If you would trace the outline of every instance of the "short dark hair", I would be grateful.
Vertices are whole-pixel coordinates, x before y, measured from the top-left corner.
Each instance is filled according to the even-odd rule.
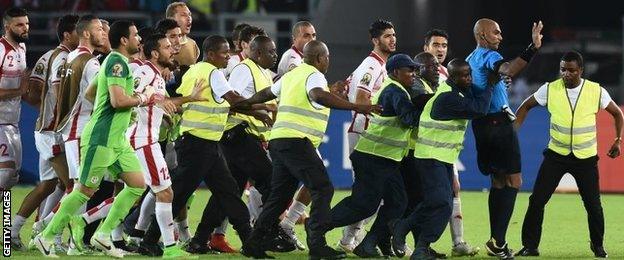
[[[393,24],[389,21],[381,19],[379,19],[371,24],[369,28],[369,34],[371,38],[377,38],[381,36],[384,30],[394,28]]]
[[[64,37],[63,37],[65,32],[71,33],[75,30],[76,30],[77,23],[79,19],[79,16],[70,14],[64,16],[59,19],[57,26],[57,32],[58,40],[62,42]]]
[[[575,51],[570,51],[566,53],[561,57],[561,61],[570,62],[575,61],[579,67],[583,68],[584,66],[584,61],[582,56],[579,52]]]
[[[240,40],[244,42],[249,43],[253,38],[253,36],[263,35],[265,36],[267,35],[263,28],[258,27],[254,26],[250,26],[243,29],[240,34]]]
[[[87,30],[89,26],[92,21],[98,19],[96,16],[89,14],[88,14],[80,17],[76,25],[76,30],[79,35],[82,35],[83,32]]]
[[[205,38],[202,45],[202,50],[204,53],[204,57],[210,51],[218,51],[220,45],[224,43],[228,43],[227,39],[225,37],[218,35],[213,35]]]
[[[163,39],[167,39],[165,35],[161,33],[157,33],[149,35],[145,38],[143,45],[143,55],[144,53],[146,59],[150,59],[153,57],[152,56],[151,52],[160,48],[159,40]]]
[[[176,21],[172,19],[166,18],[164,19],[159,20],[154,28],[155,31],[159,33],[165,34],[168,32],[167,31],[180,27]]]
[[[239,24],[238,24],[233,28],[232,35],[231,34],[232,41],[236,41],[240,39],[241,31],[246,28],[252,26],[246,23],[241,23]]]
[[[138,34],[141,38],[140,44],[144,44],[147,39],[154,34],[160,33],[161,32],[157,32],[151,27],[144,27],[138,30]]]
[[[129,38],[130,34],[130,29],[128,29],[132,26],[135,26],[133,22],[132,21],[124,20],[118,20],[114,22],[111,24],[109,34],[109,39],[111,46],[111,48],[116,49],[117,47],[118,49],[121,44],[121,38],[126,37],[124,38]]]
[[[438,37],[442,37],[448,40],[448,34],[445,30],[439,29],[433,29],[429,31],[425,34],[424,43],[424,45],[428,45],[430,42],[432,37],[436,36]]]
[[[8,23],[10,19],[17,17],[21,17],[29,15],[28,14],[28,13],[25,9],[18,7],[11,7],[4,12],[3,16],[3,20],[4,24]]]

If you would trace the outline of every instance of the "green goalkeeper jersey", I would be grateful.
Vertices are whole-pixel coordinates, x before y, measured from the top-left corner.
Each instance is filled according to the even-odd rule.
[[[125,133],[130,123],[132,108],[113,108],[110,102],[109,88],[115,85],[121,87],[128,96],[132,95],[134,90],[134,81],[128,65],[128,59],[119,52],[112,51],[103,62],[97,75],[97,89],[93,112],[89,121],[84,128],[82,135],[81,146],[86,145],[99,145],[109,147],[119,147],[129,145]]]

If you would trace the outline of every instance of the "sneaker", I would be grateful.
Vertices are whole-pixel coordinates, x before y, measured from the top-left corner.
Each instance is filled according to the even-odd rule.
[[[18,251],[25,251],[26,248],[25,247],[21,240],[18,233],[18,236],[16,237],[11,237],[11,248]]]
[[[480,248],[478,247],[474,247],[470,246],[467,242],[461,242],[452,247],[452,256],[456,257],[457,256],[473,256],[475,255],[479,252]]]
[[[126,240],[126,245],[130,247],[136,247],[138,252],[138,248],[142,240],[142,238],[138,237],[128,236]]]
[[[66,245],[64,244],[63,243],[62,238],[62,234],[58,234],[60,235],[55,236],[54,244],[55,252],[57,253],[64,254],[66,253],[68,249]]]
[[[96,232],[92,237],[89,242],[97,249],[101,251],[107,255],[116,258],[123,258],[124,256],[122,250],[115,247],[110,238],[110,234],[106,234],[101,232]]]
[[[265,242],[264,240],[262,247],[268,251],[279,252],[291,252],[297,249],[296,243],[288,236],[282,228],[276,228],[277,235],[273,232],[268,233],[264,238]]]
[[[141,255],[153,257],[163,256],[163,251],[159,245],[155,244],[149,244],[145,243],[142,241],[139,246],[137,252]]]
[[[36,249],[35,237],[44,230],[43,224],[40,224],[34,223],[32,227],[29,244],[28,245],[28,250],[32,250]]]
[[[84,230],[86,226],[86,222],[84,220],[81,215],[75,215],[70,218],[69,225],[69,227],[70,235],[76,248],[81,251],[84,247],[83,241],[84,235]]]
[[[185,251],[180,247],[178,245],[174,245],[168,247],[163,250],[163,258],[178,258],[191,259],[195,259],[199,258],[199,256],[195,256],[190,253]]]
[[[224,234],[220,234],[214,233],[216,234],[212,234],[210,241],[208,244],[209,247],[217,251],[224,253],[237,253],[238,251],[232,247],[226,239]]]
[[[306,250],[306,246],[300,241],[298,239],[295,232],[294,228],[281,228],[283,232],[280,233],[284,235],[289,239],[290,239],[293,244],[295,244],[296,248],[301,251]]]
[[[343,259],[347,257],[347,254],[343,251],[336,250],[328,246],[323,246],[323,247],[316,249],[311,248],[309,252],[309,260],[319,260],[323,259],[328,260],[339,259]]]
[[[350,253],[352,253],[356,246],[354,243],[347,244],[343,244],[342,241],[339,241],[337,247],[341,249],[345,252]]]
[[[494,238],[491,238],[490,240],[486,242],[485,247],[487,251],[489,256],[496,256],[500,259],[514,259],[513,251],[509,249],[507,243],[505,243],[502,247],[498,247]]]
[[[52,240],[48,240],[44,238],[41,234],[40,234],[35,237],[35,244],[37,249],[46,257],[58,258],[59,257],[55,252],[54,245],[53,247],[54,243]]]
[[[364,245],[366,243],[360,243],[359,245],[355,247],[352,253],[356,255],[361,258],[381,258],[382,256],[377,247],[368,246],[368,247]]]
[[[608,255],[603,246],[594,246],[593,243],[590,247],[590,248],[594,253],[595,257],[600,258],[607,258],[608,256]]]
[[[113,245],[117,248],[122,250],[130,254],[137,253],[138,251],[138,246],[134,245],[127,244],[125,241],[121,240],[119,241],[113,241]]]
[[[390,230],[392,233],[391,245],[395,255],[400,258],[406,255],[406,242],[405,238],[410,231],[407,227],[404,226],[404,222],[399,219],[395,219],[397,220],[390,221],[389,226]]]
[[[519,251],[515,253],[515,256],[523,256],[527,257],[532,256],[539,256],[539,252],[538,249],[529,248],[527,247],[523,247],[523,248],[519,250]]]

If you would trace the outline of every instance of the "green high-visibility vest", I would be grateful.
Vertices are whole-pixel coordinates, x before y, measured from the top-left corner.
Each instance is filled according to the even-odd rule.
[[[385,116],[375,115],[370,118],[368,127],[361,135],[354,149],[358,151],[397,161],[401,161],[403,157],[408,153],[410,134],[412,128],[403,124],[397,116]],[[404,91],[410,97],[409,93],[399,83],[389,77],[383,82],[382,86],[371,99],[372,104],[378,104],[380,96],[384,89],[392,84]]]
[[[418,134],[418,128],[413,128],[410,134],[409,145],[409,149],[411,149],[411,150],[415,149],[415,145]],[[433,90],[426,81],[421,78],[417,79],[420,80],[422,82],[425,92],[425,94],[433,94],[434,92]]]
[[[547,85],[547,107],[551,116],[549,149],[561,155],[567,155],[572,152],[576,157],[582,159],[597,155],[596,122],[596,115],[600,108],[600,103],[601,89],[600,84],[584,79],[575,105],[570,103],[563,80],[559,79]]]
[[[208,140],[215,141],[219,141],[223,134],[228,116],[230,104],[224,100],[217,102],[210,84],[210,78],[212,73],[222,73],[213,65],[206,62],[199,62],[191,66],[183,76],[181,86],[175,91],[184,96],[189,96],[192,92],[196,80],[200,79],[204,79],[208,87],[202,92],[202,96],[208,98],[208,101],[194,102],[190,102],[183,105],[183,112],[179,130],[181,134],[188,132],[193,135]]]
[[[263,122],[256,119],[252,116],[245,115],[240,113],[235,113],[229,116],[226,126],[226,131],[243,122],[248,122],[249,127],[245,128],[247,132],[258,137],[263,140],[266,140],[269,135],[270,127],[265,126]],[[246,66],[250,69],[253,80],[255,92],[258,92],[273,85],[273,79],[267,70],[263,69],[252,60],[248,58],[235,66]],[[269,101],[268,104],[276,104],[276,101]]]
[[[427,102],[421,115],[418,130],[418,135],[415,146],[414,155],[416,158],[427,159],[434,159],[451,164],[456,162],[460,153],[463,148],[463,144],[464,136],[468,120],[463,119],[445,120],[436,120],[431,118],[432,105],[441,93],[451,92],[451,87],[444,81],[438,88],[434,96]]]
[[[271,131],[269,140],[284,138],[308,138],[316,148],[319,146],[323,138],[326,128],[330,112],[330,109],[324,107],[319,109],[313,106],[309,97],[306,87],[306,83],[309,77],[318,70],[314,67],[305,63],[303,63],[287,73],[281,79],[280,102],[278,106],[278,112],[273,127]],[[319,86],[327,90],[328,86]]]

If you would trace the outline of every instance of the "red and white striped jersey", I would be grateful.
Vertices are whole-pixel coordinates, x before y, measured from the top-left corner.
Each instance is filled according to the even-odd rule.
[[[448,76],[448,71],[446,67],[440,64],[438,67],[439,77],[439,82],[441,83],[447,80]]]
[[[43,109],[39,113],[38,121],[40,122],[41,130],[44,131],[51,131],[55,127],[53,126],[57,101],[58,84],[60,83],[62,68],[70,51],[68,47],[61,44],[56,48],[47,52],[42,56],[40,57],[31,73],[30,78],[32,80],[38,81],[45,85],[44,89],[46,90],[45,97],[40,101],[44,102]],[[57,49],[61,50],[54,59],[50,63],[50,59],[53,53]]]
[[[357,90],[361,90],[369,94],[369,99],[373,95],[380,89],[383,82],[387,76],[384,59],[374,52],[371,52],[362,62],[349,77],[347,80],[348,84],[348,98],[351,103],[355,102]],[[368,119],[366,115],[356,113],[352,112],[353,117],[348,132],[362,133],[365,130],[368,124]]]
[[[281,77],[287,72],[291,70],[300,64],[303,63],[303,55],[301,51],[299,50],[294,46],[291,47],[291,48],[284,52],[278,64],[277,71],[277,78]]]
[[[227,78],[228,78],[235,66],[245,59],[247,58],[244,54],[243,52],[239,52],[238,54],[230,55],[230,60],[229,58],[227,66],[224,70],[223,68],[222,71],[227,80]]]
[[[0,38],[0,89],[16,89],[20,87],[22,73],[27,68],[26,51],[25,43],[20,43],[16,46],[11,45],[4,36]],[[20,96],[12,98],[0,100],[0,124],[10,124],[17,126],[19,121],[21,109],[21,97]]]
[[[133,59],[133,60],[129,62],[129,68],[131,72],[133,72],[137,70],[140,67],[144,65],[145,65],[145,61],[143,61],[139,59]]]
[[[135,150],[148,145],[158,142],[160,128],[165,111],[157,106],[152,105],[150,106],[135,108],[136,120],[131,126],[126,133],[132,146]],[[148,96],[157,95],[166,96],[166,83],[157,67],[149,61],[145,61],[145,64],[133,72],[135,87],[135,92],[147,94]]]
[[[100,67],[99,61],[94,57],[87,62],[83,71],[80,82],[80,89],[78,98],[73,106],[69,119],[65,125],[60,128],[64,141],[79,139],[80,136],[84,127],[89,120],[93,109],[93,104],[84,97],[87,89],[93,80],[95,80]],[[82,53],[86,52],[91,53],[93,52],[84,46],[79,46],[78,48],[68,54],[67,58],[67,62],[71,62]]]

